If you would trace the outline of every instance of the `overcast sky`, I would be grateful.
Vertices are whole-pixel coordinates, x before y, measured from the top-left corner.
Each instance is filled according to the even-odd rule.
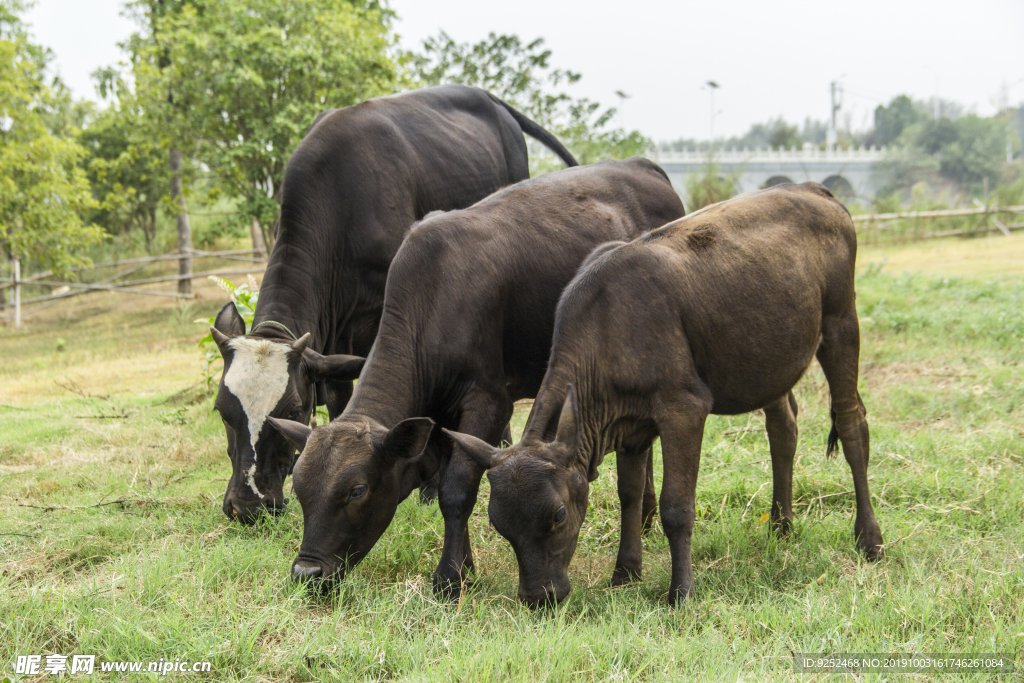
[[[1005,85],[1010,104],[1024,102],[1024,3],[1020,0],[940,0],[760,1],[696,2],[661,0],[515,0],[509,3],[474,0],[391,0],[403,46],[412,49],[442,28],[459,41],[479,41],[490,32],[515,33],[527,40],[542,36],[553,53],[552,65],[581,72],[584,77],[572,92],[617,106],[616,89],[628,94],[621,121],[657,140],[708,136],[711,110],[706,80],[721,84],[715,95],[715,135],[741,135],[753,123],[781,115],[792,122],[829,116],[829,83],[835,79],[846,87],[839,120],[847,117],[854,130],[869,127],[874,107],[903,92],[924,100],[937,93],[983,115],[993,114]],[[125,39],[134,27],[120,15],[121,0],[40,0],[27,17],[37,40],[55,50],[59,72],[78,97],[96,98],[89,73],[121,58],[116,43]]]

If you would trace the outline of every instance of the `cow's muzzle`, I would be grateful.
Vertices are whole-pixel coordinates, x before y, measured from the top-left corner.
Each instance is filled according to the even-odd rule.
[[[223,510],[230,519],[236,520],[245,525],[254,525],[265,512],[274,516],[284,513],[288,500],[276,501],[272,499],[260,500],[246,500],[233,496],[229,496],[225,499]]]
[[[303,584],[321,593],[325,593],[333,589],[344,576],[345,570],[340,567],[332,571],[329,567],[325,568],[319,561],[300,557],[294,561],[291,570],[291,581]]]
[[[561,580],[553,581],[539,586],[527,587],[520,585],[518,596],[520,600],[533,609],[548,606],[554,606],[562,602],[569,594],[571,590],[571,585],[568,578]]]

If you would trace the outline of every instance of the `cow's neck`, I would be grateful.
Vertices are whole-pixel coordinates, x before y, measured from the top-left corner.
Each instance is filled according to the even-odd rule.
[[[584,372],[578,371],[579,366],[564,361],[550,367],[536,399],[525,429],[523,439],[555,440],[559,418],[571,383],[575,387],[580,411],[580,427],[581,441],[575,457],[575,465],[586,473],[589,481],[594,479],[605,454],[617,446],[609,429],[613,421],[609,416],[613,413],[592,390],[593,384]]]
[[[335,325],[334,312],[343,307],[345,302],[338,300],[345,295],[333,286],[334,280],[330,273],[320,272],[326,264],[323,259],[311,260],[294,260],[294,249],[290,248],[286,236],[282,235],[273,251],[261,286],[252,328],[259,326],[261,333],[271,327],[279,330],[283,328],[298,338],[307,333],[311,334],[309,348],[321,353],[331,353],[336,352],[331,346],[332,331]]]
[[[342,417],[364,417],[369,418],[390,429],[403,420],[412,417],[424,417],[427,412],[417,365],[417,357],[414,338],[405,331],[396,329],[393,323],[385,319],[381,323],[381,329]]]

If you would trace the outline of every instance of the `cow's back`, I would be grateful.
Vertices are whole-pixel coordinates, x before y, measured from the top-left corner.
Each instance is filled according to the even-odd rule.
[[[684,213],[682,204],[661,169],[647,160],[635,159],[568,169],[510,186],[465,210],[430,216],[413,229],[397,254],[390,273],[382,325],[389,325],[389,312],[407,323],[410,315],[420,316],[421,347],[464,358],[468,349],[479,348],[478,340],[492,334],[501,334],[496,344],[501,358],[481,355],[479,364],[500,363],[511,383],[510,394],[531,397],[539,386],[550,349],[555,310],[562,290],[588,255],[597,245],[614,240],[629,240]]]
[[[578,275],[566,292],[559,319],[576,329],[558,335],[578,338],[599,336],[614,347],[594,351],[602,355],[627,358],[618,372],[631,381],[645,379],[645,392],[674,374],[679,357],[691,357],[697,375],[713,391],[716,413],[739,413],[757,408],[789,390],[811,361],[819,343],[822,316],[843,314],[852,305],[856,238],[849,214],[822,186],[810,183],[755,192],[712,206],[660,228],[598,258]],[[753,395],[742,378],[758,376],[763,367],[774,367],[778,386],[759,387],[763,395]],[[598,335],[596,328],[621,328],[621,337]],[[677,347],[680,355],[663,353],[665,346]],[[665,367],[649,366],[664,361]]]
[[[526,148],[520,129],[510,115],[481,90],[462,86],[443,86],[369,100],[353,106],[329,111],[318,117],[290,159],[285,173],[277,238],[262,286],[257,322],[270,319],[289,323],[300,308],[315,326],[314,346],[329,352],[367,353],[376,333],[389,265],[410,226],[430,211],[466,207],[506,185],[528,176]]]

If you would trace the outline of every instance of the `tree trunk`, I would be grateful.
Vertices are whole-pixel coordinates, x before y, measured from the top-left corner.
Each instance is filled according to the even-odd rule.
[[[258,219],[253,217],[251,221],[250,229],[253,248],[261,258],[267,258],[267,250],[264,238],[262,227]]]
[[[170,170],[172,174],[171,185],[171,199],[176,211],[176,224],[178,240],[178,253],[183,256],[179,260],[179,276],[192,276],[192,260],[190,255],[192,250],[191,229],[185,200],[182,193],[182,175],[181,171],[182,153],[177,149],[171,149],[170,154]],[[190,277],[184,277],[178,281],[178,293],[184,295],[192,295],[192,283]]]

